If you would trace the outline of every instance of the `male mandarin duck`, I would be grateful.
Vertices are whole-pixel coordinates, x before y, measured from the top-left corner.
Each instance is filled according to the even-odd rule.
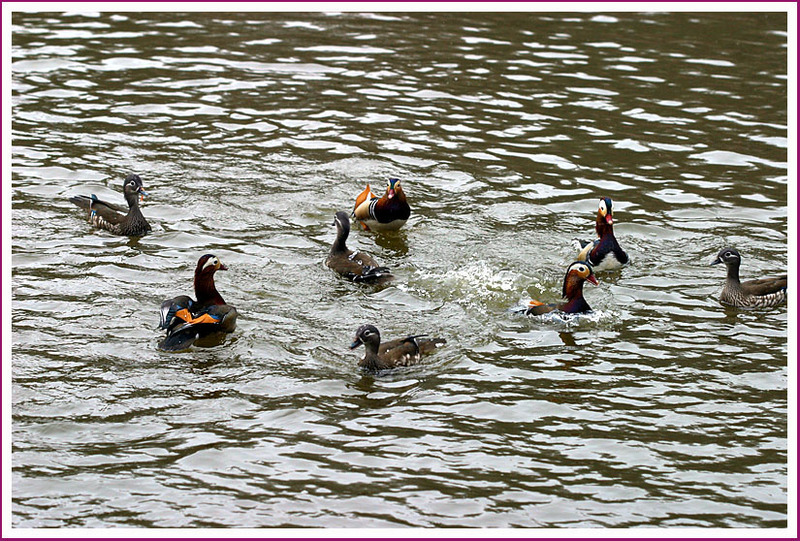
[[[206,254],[199,259],[194,274],[194,287],[197,300],[193,301],[190,297],[183,295],[164,301],[161,306],[160,315],[160,329],[167,329],[167,337],[157,345],[164,351],[178,351],[187,349],[197,341],[197,345],[215,345],[225,333],[231,333],[236,328],[237,310],[226,303],[215,287],[214,275],[217,270],[228,270],[215,255]]]
[[[416,364],[422,356],[432,352],[438,346],[447,343],[443,338],[421,338],[428,335],[415,335],[382,343],[378,329],[372,325],[363,325],[357,329],[354,341],[350,344],[350,349],[354,349],[363,343],[365,347],[365,354],[359,362],[359,366],[365,371],[376,372]]]
[[[724,263],[727,268],[727,278],[719,299],[722,304],[745,309],[753,309],[774,307],[786,302],[787,282],[787,275],[752,280],[740,283],[739,270],[741,262],[741,257],[738,251],[732,248],[724,248],[719,253],[717,257],[710,265]]]
[[[365,230],[383,231],[398,230],[405,224],[410,215],[410,209],[399,180],[393,178],[388,180],[386,192],[380,199],[372,193],[368,183],[366,188],[357,198],[352,214]]]
[[[380,266],[371,256],[362,252],[355,252],[347,248],[346,243],[350,230],[350,220],[345,211],[340,211],[335,214],[334,224],[337,228],[337,236],[325,261],[326,265],[344,277],[354,282],[373,283],[383,283],[391,280],[393,276],[388,268]]]
[[[612,199],[603,196],[600,200],[596,221],[596,231],[599,239],[592,241],[578,241],[581,249],[577,259],[581,261],[588,261],[593,267],[595,271],[612,270],[618,269],[625,265],[629,262],[628,254],[622,249],[614,235],[613,230]]]
[[[585,280],[595,285],[599,284],[592,270],[592,266],[587,263],[582,261],[576,261],[568,267],[564,280],[562,288],[562,296],[568,300],[559,304],[553,303],[549,304],[545,304],[538,301],[530,301],[529,307],[524,311],[528,315],[539,315],[558,310],[567,314],[583,313],[591,311],[591,308],[583,296],[583,287]]]
[[[88,220],[95,226],[109,231],[114,234],[135,237],[142,236],[151,231],[151,227],[144,217],[139,207],[139,199],[149,194],[144,190],[141,178],[135,174],[128,174],[123,183],[123,193],[128,205],[128,209],[98,199],[96,195],[86,196],[75,196],[68,199],[73,203],[88,212]]]

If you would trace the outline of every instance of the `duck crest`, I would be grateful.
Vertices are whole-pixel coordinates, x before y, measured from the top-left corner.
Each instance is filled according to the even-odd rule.
[[[593,273],[592,267],[588,263],[578,262],[571,264],[565,276],[562,288],[562,296],[567,299],[567,302],[561,305],[560,309],[568,313],[576,313],[590,311],[590,307],[583,297],[583,290],[584,282],[588,280],[597,286],[597,281]]]
[[[609,234],[613,235],[613,223],[612,202],[611,198],[606,197],[601,198],[596,219],[596,230],[598,237],[602,238],[605,235]]]

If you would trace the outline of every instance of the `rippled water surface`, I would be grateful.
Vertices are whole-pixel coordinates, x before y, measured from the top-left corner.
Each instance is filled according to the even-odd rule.
[[[12,198],[12,300],[13,526],[20,527],[636,527],[787,527],[787,307],[750,313],[724,309],[717,301],[725,270],[708,264],[725,244],[743,252],[743,278],[785,272],[787,264],[787,24],[786,14],[398,13],[17,13],[13,14],[13,174],[3,196]],[[393,269],[398,279],[384,288],[345,283],[324,266],[336,210],[349,210],[367,181],[379,190],[389,177],[401,178],[413,211],[407,226],[395,233],[352,232],[350,242]],[[157,351],[158,304],[165,298],[192,291],[192,270],[203,253],[215,253],[230,269],[217,275],[218,289],[241,313],[237,331],[219,346],[172,355]],[[526,318],[507,309],[530,298],[558,301],[564,271],[574,257],[573,238],[591,238],[599,196],[614,199],[615,231],[633,263],[585,290],[594,315],[571,322]],[[448,340],[426,363],[378,377],[357,371],[358,352],[347,349],[358,325],[373,322],[387,338],[426,332]],[[120,238],[92,228],[68,197],[91,193],[121,203],[121,179],[131,171],[140,174],[150,195],[142,205],[154,231],[141,239]]]

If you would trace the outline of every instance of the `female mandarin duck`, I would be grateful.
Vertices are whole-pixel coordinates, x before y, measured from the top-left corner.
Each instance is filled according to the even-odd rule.
[[[410,209],[399,179],[388,179],[386,192],[380,199],[372,193],[368,183],[365,190],[357,197],[354,209],[352,214],[365,230],[383,231],[398,230],[405,224],[410,215]]]
[[[139,198],[143,198],[148,194],[144,190],[141,178],[135,174],[128,174],[123,183],[123,193],[128,205],[128,209],[98,199],[96,195],[71,197],[70,201],[88,212],[88,220],[95,226],[109,231],[114,234],[128,236],[142,236],[151,231],[151,227],[144,217],[139,207]]]
[[[787,275],[776,277],[751,280],[744,282],[740,282],[739,275],[739,270],[741,262],[741,257],[738,251],[732,248],[723,248],[711,265],[723,263],[727,266],[727,278],[719,299],[722,304],[747,309],[770,308],[786,302],[787,280]]]
[[[582,261],[576,261],[568,267],[564,280],[562,290],[562,296],[567,299],[567,302],[558,304],[553,303],[549,304],[544,304],[538,301],[531,301],[525,312],[528,315],[539,315],[558,310],[562,312],[571,314],[578,313],[583,313],[591,311],[590,307],[583,296],[583,287],[585,280],[597,286],[598,282],[593,272],[591,265]]]
[[[166,351],[178,351],[187,349],[192,345],[216,345],[225,334],[231,332],[235,329],[238,313],[234,307],[227,305],[215,287],[214,275],[217,270],[228,270],[215,255],[206,254],[199,259],[194,275],[195,302],[185,294],[162,302],[160,314],[161,318],[160,328],[167,330],[167,337],[158,344],[159,348]]]
[[[357,329],[354,341],[350,344],[350,349],[354,349],[363,343],[365,347],[365,354],[359,362],[359,366],[366,371],[376,372],[416,364],[422,356],[431,352],[438,346],[447,343],[443,338],[421,338],[428,335],[415,335],[382,343],[378,329],[372,325],[363,325]]]
[[[387,267],[382,267],[370,256],[362,252],[355,252],[347,248],[346,243],[350,229],[350,220],[345,212],[340,211],[335,214],[334,224],[337,228],[337,236],[325,261],[326,265],[344,277],[354,282],[375,283],[383,283],[394,278]]]
[[[588,261],[596,271],[619,269],[629,262],[629,257],[620,246],[613,233],[612,200],[604,196],[600,201],[596,221],[596,231],[599,238],[592,242],[579,241],[581,249],[577,259],[581,261]]]

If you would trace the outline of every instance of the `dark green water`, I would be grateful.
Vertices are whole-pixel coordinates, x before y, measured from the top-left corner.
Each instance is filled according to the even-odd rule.
[[[787,24],[785,14],[568,14],[134,13],[15,13],[12,18],[13,175],[3,194],[12,198],[12,510],[14,527],[718,527],[769,528],[787,526],[787,308],[740,314],[716,303],[725,271],[708,265],[725,244],[743,252],[743,278],[777,274],[787,268]],[[401,177],[413,211],[408,225],[395,235],[353,232],[350,242],[393,268],[398,280],[382,290],[344,283],[323,266],[336,210],[348,210],[366,182],[379,186],[389,177]],[[223,346],[174,355],[158,352],[158,305],[167,297],[191,292],[193,266],[204,252],[217,254],[230,270],[217,276],[218,290],[241,314],[238,329]],[[599,196],[613,197],[617,235],[633,263],[585,290],[594,315],[568,323],[514,316],[506,309],[528,298],[557,301],[575,237],[590,238]],[[362,323],[374,323],[386,337],[427,332],[448,339],[447,347],[422,365],[379,378],[359,373],[349,343]],[[90,193],[122,203],[120,185],[126,172],[140,173],[151,196],[143,204],[154,233],[134,241],[92,229],[67,198]]]

